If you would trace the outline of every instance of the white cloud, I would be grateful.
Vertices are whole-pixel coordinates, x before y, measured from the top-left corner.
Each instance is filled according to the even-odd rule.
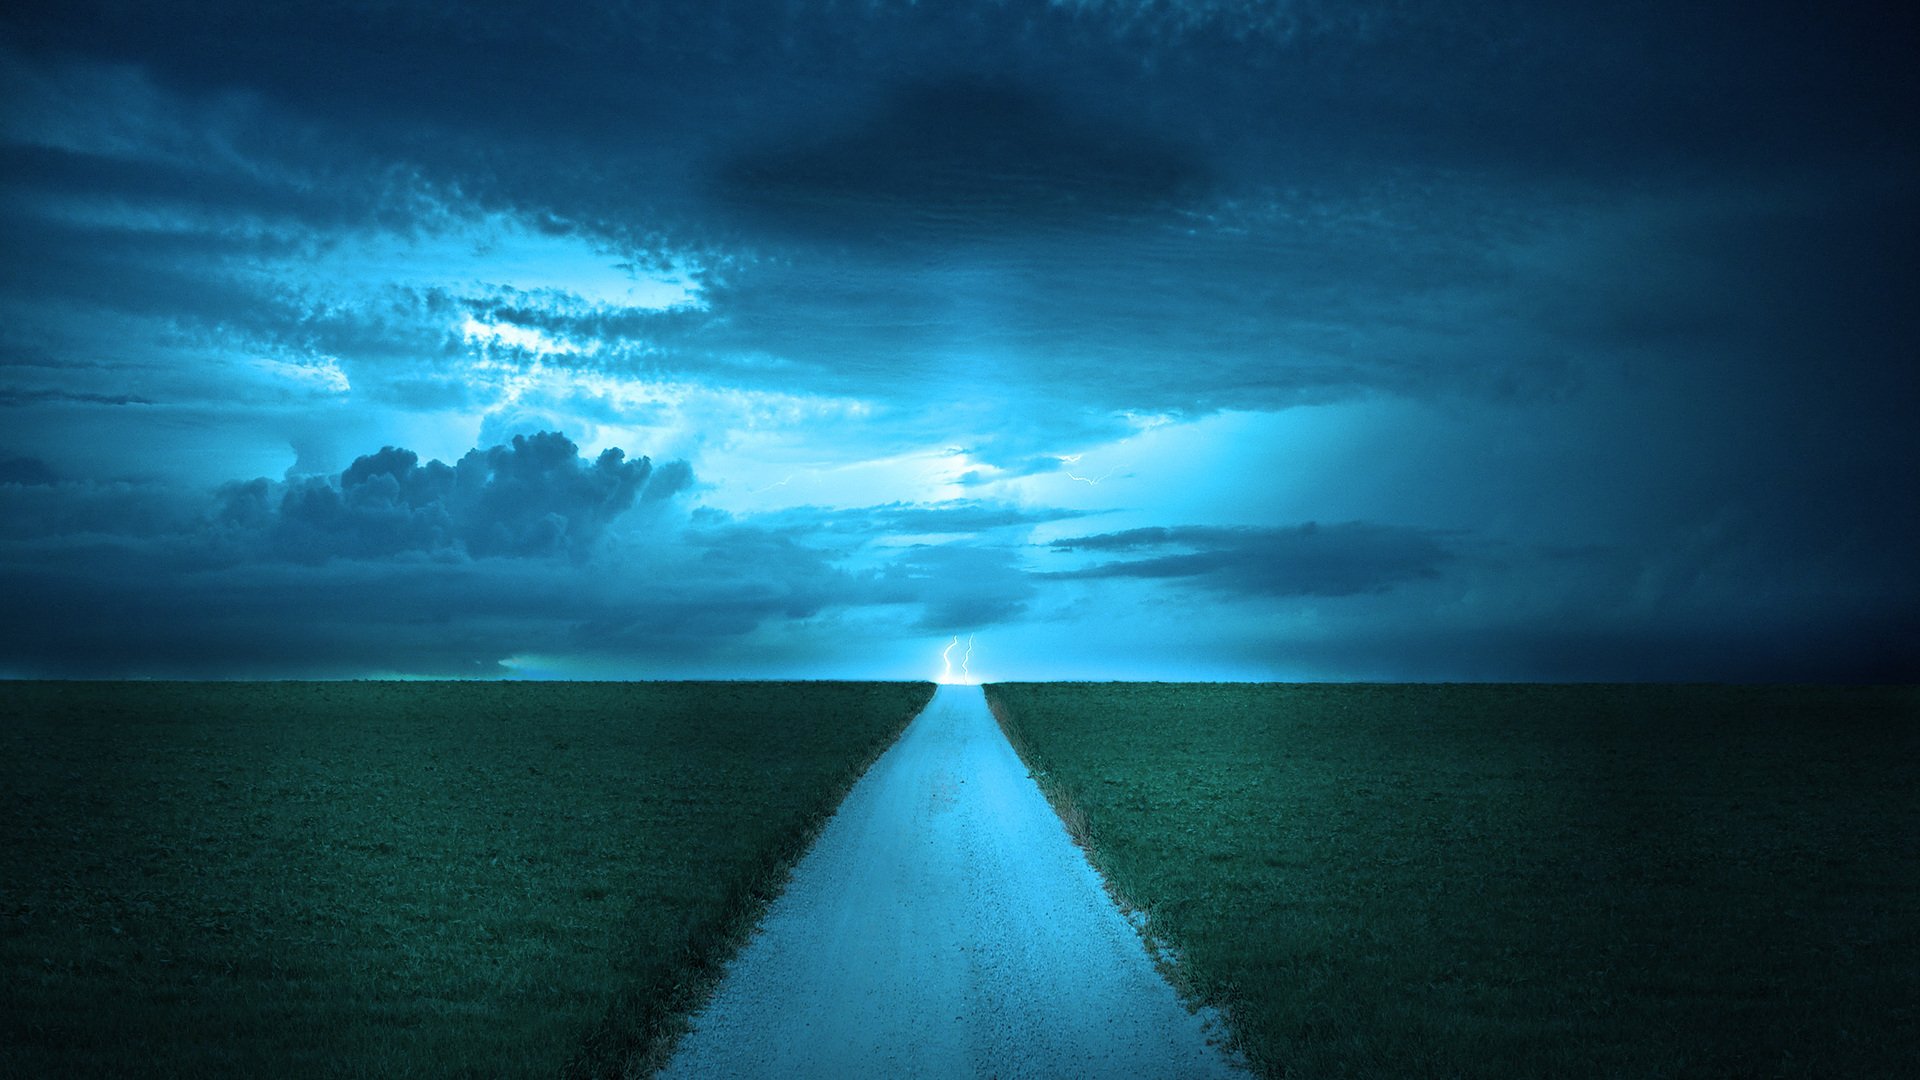
[[[254,367],[317,392],[347,394],[352,388],[348,378],[334,357],[318,357],[302,361],[287,361],[265,358],[256,359],[252,363]]]
[[[581,236],[543,231],[519,218],[501,213],[477,217],[449,216],[444,227],[417,235],[383,232],[346,239],[330,247],[311,268],[317,277],[441,288],[457,294],[482,295],[507,290],[529,293],[557,293],[586,304],[624,310],[663,310],[702,303],[696,278],[699,262],[691,253],[622,253],[610,251]],[[642,262],[665,267],[659,271],[646,268]]]
[[[506,346],[540,355],[554,355],[577,354],[592,351],[599,343],[591,342],[584,347],[575,342],[554,337],[536,328],[525,327],[507,321],[483,322],[470,316],[462,322],[460,329],[463,337],[469,344]]]

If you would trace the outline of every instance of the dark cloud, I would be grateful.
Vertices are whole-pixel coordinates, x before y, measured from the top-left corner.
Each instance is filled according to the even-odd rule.
[[[46,463],[34,458],[15,458],[0,469],[0,540],[58,544],[100,537],[141,538],[192,535],[200,528],[205,516],[204,497],[157,483],[122,479],[77,479],[64,477]]]
[[[860,540],[892,535],[974,534],[1027,528],[1040,524],[1089,516],[1088,511],[1042,506],[1025,506],[1005,501],[981,499],[958,499],[929,503],[896,502],[853,508],[827,508],[805,505],[752,515],[755,527],[795,535],[851,537]],[[709,508],[696,513],[696,519],[720,523],[732,521],[732,516]]]
[[[1512,243],[1607,209],[1626,192],[1658,203],[1704,187],[1770,187],[1784,196],[1834,191],[1832,170],[1909,172],[1915,146],[1895,104],[1911,94],[1888,55],[1885,17],[1854,10],[1801,18],[1782,5],[1743,6],[1733,18],[1648,6],[1600,15],[1578,4],[1406,5],[866,5],[857,11],[744,1],[544,12],[511,4],[475,14],[417,5],[344,12],[205,2],[152,11],[83,4],[11,7],[22,64],[40,72],[99,62],[160,147],[108,150],[16,145],[3,167],[17,188],[9,291],[201,323],[252,348],[293,345],[342,357],[366,392],[419,408],[447,401],[419,371],[472,296],[357,301],[241,280],[225,263],[374,226],[404,233],[495,210],[638,257],[677,245],[735,263],[708,279],[707,311],[640,313],[529,302],[495,305],[613,346],[592,361],[642,373],[662,368],[747,383],[917,402],[959,362],[995,361],[1003,414],[1043,421],[1021,404],[1039,394],[1091,411],[1277,408],[1376,393],[1537,393],[1580,377],[1584,297],[1536,284],[1582,251],[1512,253]],[[37,209],[54,191],[200,219],[197,229],[55,224]],[[1707,277],[1678,274],[1662,312],[1597,314],[1643,331],[1686,319],[1716,332],[1730,325]],[[1663,237],[1645,259],[1583,275],[1570,287],[1601,297],[1638,289],[1709,242]],[[1768,312],[1798,310],[1790,282],[1763,282],[1746,294]],[[1846,332],[1840,312],[1804,312],[1792,328],[1801,339]],[[1752,266],[1791,265],[1796,253],[1758,229]],[[882,234],[908,261],[827,251]],[[261,221],[304,223],[298,236],[261,229]]]
[[[822,515],[828,522],[868,532],[919,535],[928,534],[977,533],[1000,529],[1022,528],[1047,522],[1073,519],[1087,515],[1085,511],[1039,506],[1023,506],[996,500],[960,499],[939,503],[910,504],[898,502],[851,510],[830,512]]]
[[[178,215],[253,224],[290,222],[318,228],[365,224],[393,195],[386,184],[367,187],[285,183],[285,179],[233,171],[229,162],[210,160],[187,163],[142,161],[101,153],[45,146],[0,145],[0,177],[15,194],[37,197],[55,196],[74,201],[126,201]]]
[[[562,435],[548,433],[469,453],[450,466],[392,446],[361,456],[337,474],[224,484],[210,502],[183,503],[162,486],[63,481],[35,459],[13,459],[0,490],[0,587],[11,601],[0,615],[0,652],[17,674],[325,676],[389,673],[458,676],[510,674],[517,656],[558,656],[630,670],[633,665],[696,663],[770,623],[801,624],[851,609],[907,612],[912,628],[943,633],[976,630],[1020,616],[1037,591],[1013,546],[983,542],[897,547],[874,542],[904,529],[985,533],[1074,515],[968,500],[932,505],[888,504],[863,512],[804,508],[744,519],[705,508],[683,518],[672,508],[694,479],[684,461],[650,466],[612,450],[589,461]]]
[[[996,529],[1022,527],[1086,516],[1086,511],[1038,506],[1022,506],[989,500],[955,500],[944,503],[912,506],[896,503],[873,508],[870,512],[877,525],[887,531],[915,534],[970,533]]]
[[[0,492],[0,587],[10,599],[0,619],[0,651],[11,673],[87,675],[500,675],[517,655],[646,658],[698,656],[770,619],[795,619],[846,601],[830,558],[787,537],[748,527],[684,538],[669,505],[694,482],[685,461],[655,466],[612,448],[590,461],[564,435],[546,433],[467,453],[451,466],[392,446],[357,458],[337,475],[227,483],[211,501],[187,502],[166,486],[62,480],[35,459],[11,459]]]
[[[1082,511],[1017,506],[983,500],[956,500],[930,504],[893,503],[845,510],[799,507],[753,516],[743,521],[712,509],[695,512],[696,533],[708,560],[743,566],[790,566],[795,572],[782,580],[809,582],[793,614],[809,615],[833,606],[906,606],[917,612],[911,624],[917,629],[948,633],[975,630],[1014,619],[1025,613],[1038,592],[1022,562],[1021,544],[1004,532],[1084,516]],[[902,545],[885,542],[898,536],[965,536],[948,542]]]
[[[828,607],[861,601],[849,575],[833,563],[843,552],[806,541],[813,538],[793,529],[773,529],[754,524],[725,523],[696,529],[688,536],[704,566],[740,584],[742,594],[751,596],[761,610],[772,609],[792,619],[807,618]],[[735,621],[743,616],[737,605],[723,603],[704,615],[696,603],[690,604],[685,619]]]
[[[686,462],[675,462],[656,470],[646,456],[628,462],[620,448],[609,448],[591,463],[579,457],[577,445],[557,432],[514,437],[510,444],[472,450],[452,466],[436,460],[421,464],[413,451],[391,447],[357,459],[338,476],[298,478],[278,490],[264,479],[224,487],[219,521],[265,533],[274,551],[299,559],[384,557],[408,552],[464,554],[471,557],[585,555],[610,522],[641,499],[657,502],[689,487],[693,478]]]
[[[1669,619],[1599,620],[1588,618],[1501,620],[1467,626],[1416,621],[1375,623],[1364,633],[1322,634],[1281,643],[1250,643],[1252,655],[1350,679],[1387,681],[1730,682],[1908,683],[1920,664],[1920,620],[1907,611],[1792,616],[1790,634],[1774,618],[1735,626],[1723,620],[1679,621]]]
[[[272,299],[259,284],[237,280],[231,272],[231,259],[266,254],[284,244],[239,230],[172,229],[49,220],[35,216],[8,214],[0,210],[11,237],[6,259],[0,259],[0,282],[8,300],[42,304],[63,302],[150,318],[170,317],[185,323],[215,324],[228,315]]]
[[[1247,596],[1339,596],[1382,591],[1402,582],[1436,576],[1449,556],[1446,547],[1428,530],[1362,522],[1321,525],[1311,522],[1293,527],[1153,527],[1053,541],[1054,551],[1144,555],[1044,574],[1055,579],[1139,578],[1144,579],[1191,579],[1194,584],[1225,593]]]
[[[150,405],[155,403],[151,399],[131,394],[105,394],[86,392],[75,392],[50,389],[9,388],[0,388],[0,408],[52,403],[70,403],[104,405]]]
[[[674,460],[657,467],[641,491],[641,498],[646,502],[657,502],[691,489],[695,482],[691,464],[684,460]]]
[[[1010,548],[970,544],[913,546],[890,558],[875,580],[876,600],[919,604],[921,613],[915,625],[921,629],[944,633],[964,633],[1007,621],[1024,613],[1037,591],[1019,562],[1018,553]]]
[[[0,484],[11,485],[50,485],[57,479],[57,475],[43,460],[27,457],[0,459]]]
[[[842,133],[789,137],[788,144],[745,154],[723,163],[714,182],[717,196],[754,223],[838,243],[934,236],[947,243],[1008,233],[1137,225],[1141,216],[1159,216],[1204,194],[1207,170],[1195,149],[1127,124],[1074,113],[1033,87],[966,79],[914,82],[893,89],[875,114]]]
[[[335,677],[392,674],[462,676],[509,674],[513,658],[530,655],[620,662],[624,671],[703,655],[794,609],[793,596],[771,582],[780,570],[725,567],[663,551],[657,537],[648,556],[618,566],[546,559],[427,560],[403,558],[338,560],[322,565],[275,561],[188,565],[155,546],[93,549],[76,561],[41,555],[28,564],[0,562],[0,583],[11,600],[0,622],[0,646],[10,674],[89,676]]]

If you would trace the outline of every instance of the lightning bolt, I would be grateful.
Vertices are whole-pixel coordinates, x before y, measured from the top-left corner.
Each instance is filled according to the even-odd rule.
[[[956,634],[949,643],[942,651],[944,670],[940,682],[945,683],[951,681],[952,671],[951,667],[950,654],[952,650],[958,643],[958,638]]]
[[[965,652],[963,655],[962,670],[963,680],[971,680],[969,667],[971,654],[973,650],[973,635],[970,634]]]
[[[1077,474],[1070,470],[1063,470],[1065,475],[1072,480],[1096,486],[1105,480],[1113,476],[1125,464],[1120,464],[1112,467],[1097,477],[1083,476]],[[1076,454],[1067,455],[1054,455],[1056,459],[1064,465],[1072,465],[1081,461],[1085,454]]]
[[[797,474],[789,474],[784,478],[777,482],[755,490],[751,491],[750,494],[758,494],[767,492],[775,488],[786,486]]]

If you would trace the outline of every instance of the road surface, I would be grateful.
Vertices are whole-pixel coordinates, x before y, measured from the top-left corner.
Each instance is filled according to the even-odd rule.
[[[979,687],[947,685],[852,789],[693,1024],[662,1075],[673,1078],[1115,1077],[1137,1080],[1243,1076],[1210,1041],[1225,1041],[1217,1018],[1188,1012],[1159,973],[993,720]]]

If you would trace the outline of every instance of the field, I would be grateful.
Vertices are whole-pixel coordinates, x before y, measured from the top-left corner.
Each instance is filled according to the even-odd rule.
[[[0,683],[0,1075],[140,1075],[541,1076],[613,1074],[628,1055],[648,1048],[696,997],[798,851],[857,776],[930,696],[929,684]]]
[[[1005,684],[987,688],[1003,726],[1122,899],[1147,913],[1153,936],[1171,946],[1184,990],[1227,1008],[1241,1046],[1270,1077],[1901,1076],[1920,1055],[1920,694],[1911,688],[1289,685]]]

